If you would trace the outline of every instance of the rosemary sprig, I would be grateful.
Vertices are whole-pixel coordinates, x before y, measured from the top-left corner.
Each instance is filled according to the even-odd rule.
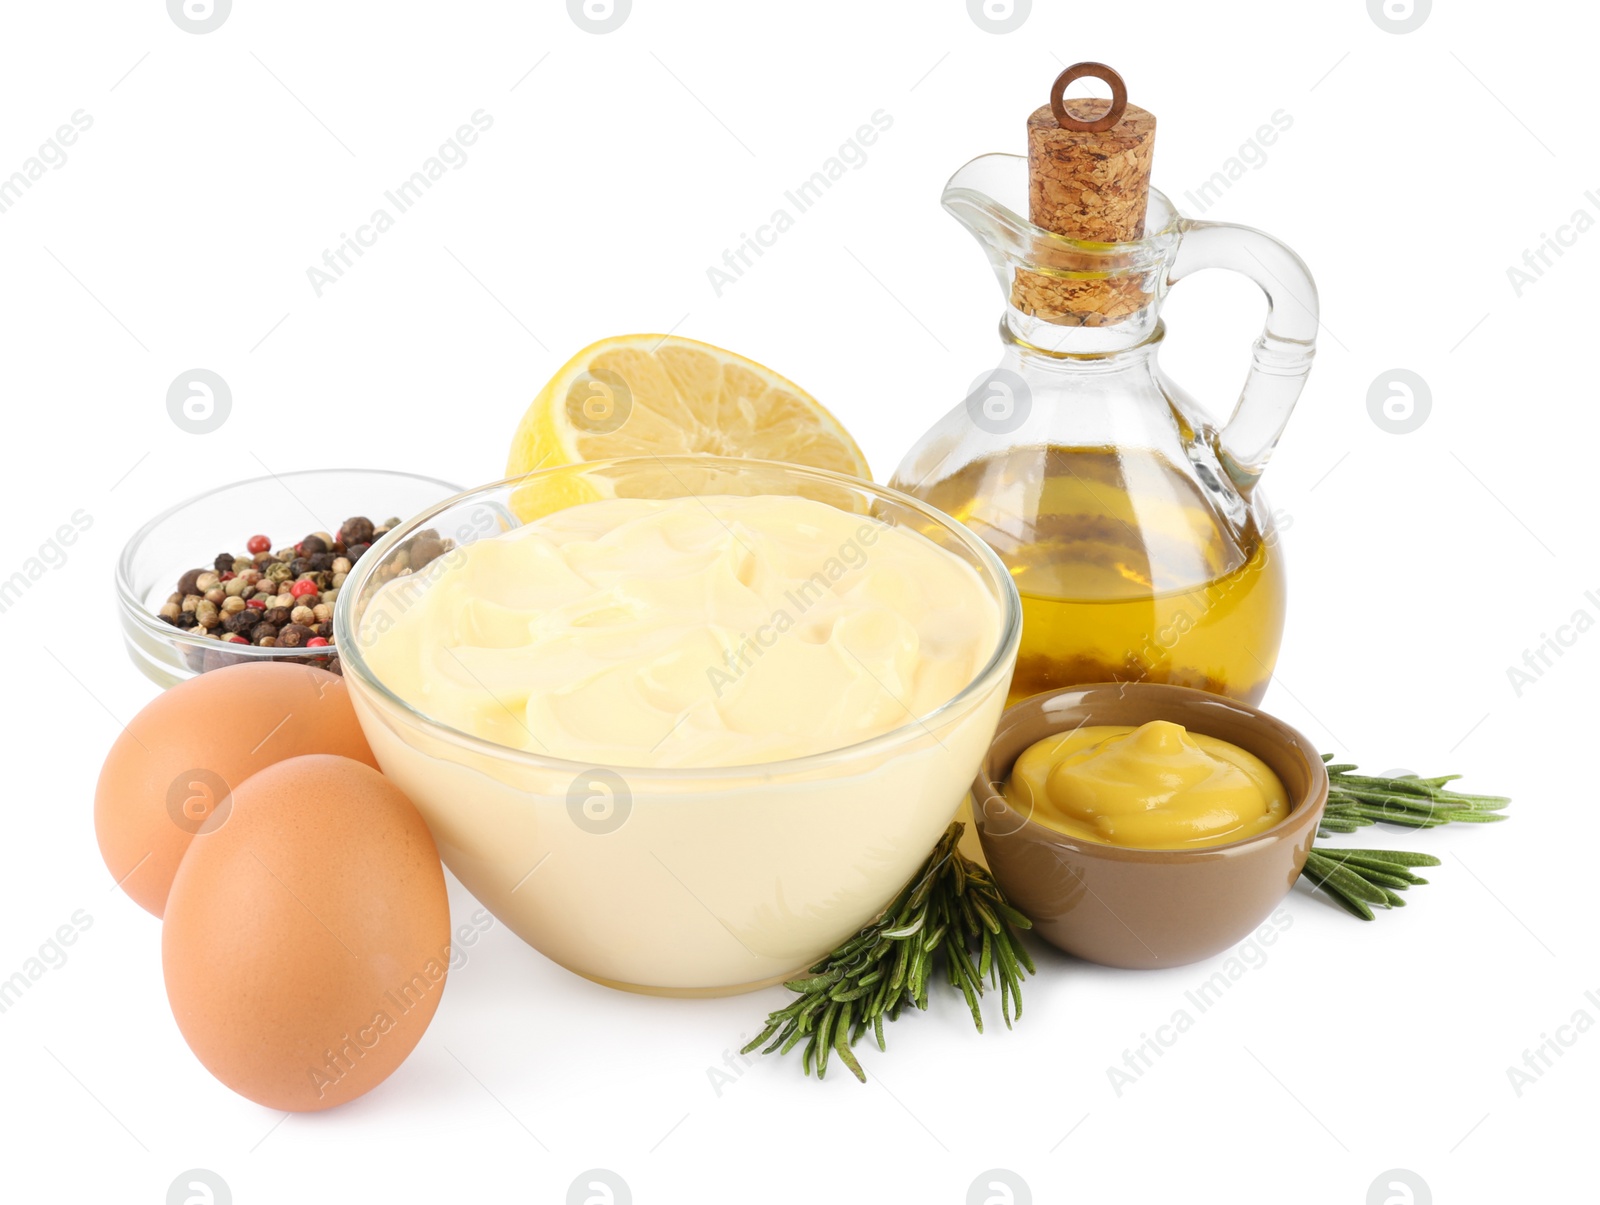
[[[823,1078],[833,1054],[863,1083],[867,1078],[852,1048],[869,1028],[880,1051],[885,1049],[883,1022],[896,1020],[907,1004],[926,1010],[930,984],[941,971],[950,986],[962,992],[979,1033],[984,1029],[979,1000],[988,984],[998,989],[1006,1027],[1021,1015],[1020,983],[1036,969],[1015,930],[1032,928],[1029,919],[1010,905],[986,868],[964,857],[956,847],[965,826],[953,821],[917,874],[904,886],[879,919],[786,985],[799,998],[769,1016],[765,1029],[741,1051],[747,1054],[766,1043],[764,1053],[786,1053],[803,1040],[802,1069]]]
[[[1490,823],[1507,819],[1501,812],[1511,801],[1508,797],[1466,794],[1446,789],[1444,785],[1462,777],[1456,774],[1424,779],[1414,775],[1389,778],[1357,775],[1355,764],[1328,764],[1329,796],[1318,836],[1349,832],[1381,821],[1414,828],[1430,828],[1453,822]],[[1323,762],[1332,763],[1332,754],[1324,754]]]
[[[1407,902],[1396,893],[1415,885],[1425,885],[1429,880],[1414,873],[1412,867],[1441,865],[1440,860],[1432,855],[1402,851],[1313,848],[1308,854],[1302,875],[1313,884],[1326,890],[1330,896],[1357,917],[1369,921],[1374,919],[1373,906],[1386,908],[1403,906]]]
[[[1357,775],[1355,764],[1332,764],[1332,754],[1324,754],[1330,783],[1328,802],[1317,835],[1319,839],[1335,833],[1349,833],[1380,821],[1413,828],[1433,828],[1449,823],[1490,823],[1504,820],[1509,797],[1466,794],[1445,788],[1460,775],[1449,775],[1426,779],[1413,775],[1386,777]],[[1303,876],[1360,919],[1374,920],[1373,907],[1392,908],[1406,904],[1397,893],[1428,882],[1412,868],[1442,865],[1438,857],[1414,852],[1314,847],[1308,854]]]

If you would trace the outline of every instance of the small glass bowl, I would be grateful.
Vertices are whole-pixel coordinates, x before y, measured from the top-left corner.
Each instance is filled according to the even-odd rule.
[[[708,997],[751,990],[792,977],[874,918],[920,865],[951,820],[987,748],[1005,700],[1020,636],[1020,598],[995,554],[960,522],[905,494],[851,477],[790,464],[696,456],[651,456],[557,467],[471,490],[426,511],[387,534],[354,568],[336,602],[334,623],[350,696],[380,767],[427,819],[446,865],[500,921],[553,961],[606,986],[659,995]],[[799,496],[921,535],[971,568],[996,610],[996,639],[974,679],[929,712],[864,742],[786,761],[699,769],[590,766],[499,744],[451,727],[395,695],[369,665],[362,640],[377,637],[425,592],[403,590],[414,534],[431,528],[458,550],[548,513],[603,497]]]
[[[126,648],[137,668],[162,688],[226,665],[268,660],[330,666],[334,648],[283,649],[238,645],[192,634],[162,621],[157,614],[185,571],[210,567],[213,558],[223,550],[246,556],[245,544],[254,533],[268,534],[277,549],[314,531],[335,532],[345,519],[363,514],[378,522],[395,515],[404,519],[459,491],[458,487],[437,479],[385,470],[331,469],[286,473],[243,481],[198,495],[163,512],[140,528],[125,546],[115,570],[117,605]]]

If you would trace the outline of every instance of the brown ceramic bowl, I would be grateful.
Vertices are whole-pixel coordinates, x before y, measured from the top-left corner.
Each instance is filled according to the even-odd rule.
[[[1083,686],[1032,696],[1006,710],[973,787],[974,818],[987,863],[1010,900],[1033,920],[1038,935],[1068,953],[1099,964],[1138,969],[1179,966],[1212,956],[1235,945],[1265,920],[1298,878],[1328,798],[1328,779],[1318,749],[1298,731],[1256,708],[1194,689],[1157,684],[1127,683]],[[1037,740],[1086,725],[1138,725],[1155,720],[1177,722],[1192,731],[1230,742],[1261,758],[1281,780],[1291,804],[1288,816],[1268,831],[1230,844],[1187,850],[1135,850],[1079,840],[1031,819],[1011,807],[999,790],[1019,755]]]

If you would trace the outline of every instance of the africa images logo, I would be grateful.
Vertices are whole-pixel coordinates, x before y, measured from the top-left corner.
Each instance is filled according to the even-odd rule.
[[[174,1179],[167,1192],[167,1205],[232,1205],[233,1199],[230,1187],[218,1173],[205,1168],[195,1168],[184,1172]]]
[[[994,1167],[977,1176],[969,1187],[966,1198],[966,1205],[1033,1205],[1031,1190],[1026,1181],[1015,1171]]]
[[[206,34],[214,31],[226,21],[231,12],[232,0],[167,0],[167,10],[175,25],[189,34]]]
[[[608,1169],[596,1168],[582,1173],[573,1180],[566,1194],[566,1205],[632,1205],[631,1191],[625,1180],[617,1173]]]
[[[1367,1195],[1367,1205],[1432,1205],[1433,1198],[1431,1190],[1424,1179],[1415,1171],[1396,1167],[1381,1174],[1370,1185]]]

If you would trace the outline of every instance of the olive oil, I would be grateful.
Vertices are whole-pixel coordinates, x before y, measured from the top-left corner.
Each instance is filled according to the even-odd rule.
[[[1009,701],[1069,685],[1109,681],[1146,681],[1191,686],[1255,704],[1265,693],[1277,656],[1284,618],[1285,577],[1282,557],[1269,521],[1264,532],[1253,507],[1240,508],[1237,526],[1203,490],[1202,481],[1155,452],[1131,447],[1023,448],[974,462],[918,494],[963,521],[992,546],[1010,571],[1022,598],[1023,633]]]

